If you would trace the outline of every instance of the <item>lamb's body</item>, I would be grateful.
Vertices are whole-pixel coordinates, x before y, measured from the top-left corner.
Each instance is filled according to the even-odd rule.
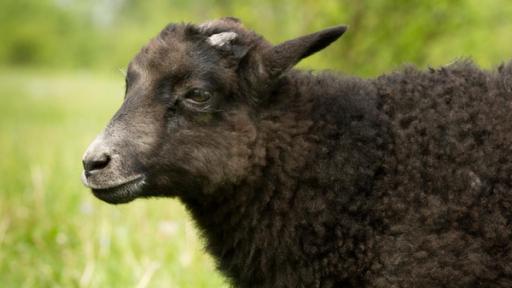
[[[423,72],[410,68],[371,80],[363,80],[326,73],[314,74],[290,70],[299,60],[324,48],[344,33],[343,25],[273,45],[243,27],[237,19],[225,18],[200,25],[169,25],[138,54],[129,66],[126,96],[122,106],[104,132],[92,143],[84,157],[84,183],[91,188],[96,196],[110,203],[125,203],[139,197],[160,196],[179,197],[189,209],[205,236],[208,250],[215,258],[220,269],[239,287],[512,287],[512,73],[512,62],[495,72],[485,72],[466,62]]]
[[[215,193],[226,197],[203,203],[186,202],[205,234],[210,252],[217,258],[220,268],[241,287],[475,287],[510,287],[512,283],[512,162],[509,157],[512,149],[512,64],[497,73],[486,73],[467,63],[460,63],[442,69],[420,72],[411,68],[372,80],[360,80],[324,74],[292,73],[283,80],[277,98],[283,103],[269,103],[274,109],[262,116],[251,179],[247,179],[235,187],[223,187],[234,192]]]

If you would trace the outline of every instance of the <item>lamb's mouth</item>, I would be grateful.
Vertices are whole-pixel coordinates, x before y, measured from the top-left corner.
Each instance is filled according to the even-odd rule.
[[[127,180],[121,183],[106,187],[102,187],[91,185],[86,184],[92,191],[95,196],[100,199],[106,202],[113,204],[118,204],[130,202],[139,196],[145,183],[145,177],[142,175],[136,175],[138,176],[131,177]]]

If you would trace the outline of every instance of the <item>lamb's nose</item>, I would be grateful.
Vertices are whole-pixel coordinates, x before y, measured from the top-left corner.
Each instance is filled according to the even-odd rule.
[[[111,159],[110,155],[106,153],[100,153],[98,154],[87,154],[82,161],[85,172],[85,175],[88,176],[94,171],[101,170],[108,166],[109,163]]]
[[[90,145],[84,155],[82,161],[84,169],[84,176],[88,177],[94,172],[98,172],[107,167],[111,161],[112,157],[109,146],[107,144],[104,140],[103,134],[100,134]]]

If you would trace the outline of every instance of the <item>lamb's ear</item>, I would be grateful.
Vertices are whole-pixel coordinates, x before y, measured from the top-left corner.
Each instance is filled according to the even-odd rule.
[[[212,35],[208,37],[207,41],[211,46],[215,48],[231,54],[234,58],[239,59],[243,58],[246,54],[248,52],[249,48],[239,43],[238,38],[238,34],[235,32],[228,31],[230,32],[223,32]]]
[[[277,76],[285,72],[296,64],[302,59],[311,55],[325,48],[338,38],[347,30],[347,26],[336,26],[321,31],[284,42],[271,48],[266,54],[264,58],[265,64],[272,76]]]

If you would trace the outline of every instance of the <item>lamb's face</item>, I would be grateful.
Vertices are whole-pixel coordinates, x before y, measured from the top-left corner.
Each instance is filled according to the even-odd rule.
[[[104,131],[98,136],[85,153],[83,181],[100,199],[113,203],[127,202],[139,196],[176,195],[199,193],[210,193],[218,183],[239,180],[247,169],[250,155],[249,144],[255,140],[255,130],[250,107],[239,93],[239,79],[237,57],[228,55],[229,51],[224,51],[216,47],[221,41],[233,41],[233,34],[216,34],[216,39],[201,34],[199,28],[182,25],[168,26],[158,38],[152,40],[134,59],[128,67],[124,102]],[[232,44],[226,42],[220,46]]]
[[[128,67],[126,82],[126,93],[124,102],[105,129],[88,148],[83,159],[84,166],[83,181],[99,199],[112,203],[121,203],[130,201],[138,197],[166,195],[170,196],[195,197],[213,192],[219,184],[237,183],[249,173],[252,155],[250,148],[256,139],[257,123],[256,100],[268,94],[275,84],[280,72],[285,71],[300,59],[326,46],[345,31],[327,32],[328,39],[310,35],[302,40],[298,39],[273,47],[257,35],[243,28],[236,19],[226,18],[198,26],[184,25],[170,25],[137,54]]]

